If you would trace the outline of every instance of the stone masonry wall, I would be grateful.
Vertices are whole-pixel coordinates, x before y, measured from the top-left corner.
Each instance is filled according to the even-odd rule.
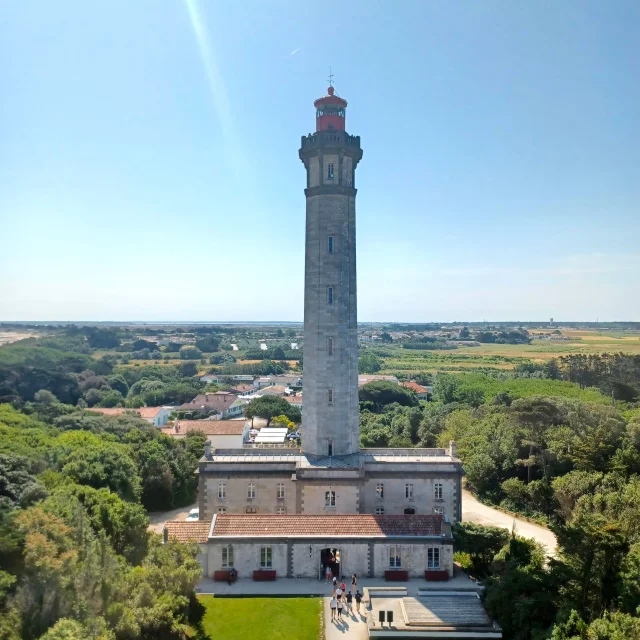
[[[440,549],[440,569],[448,571],[450,577],[453,577],[453,566],[452,545],[443,545],[436,540],[432,543],[427,541],[411,544],[404,543],[396,545],[387,542],[374,545],[374,571],[376,576],[383,576],[385,571],[390,569],[389,562],[389,557],[390,547],[396,546],[400,549],[401,563],[401,569],[409,571],[410,577],[423,577],[425,569],[427,569],[427,549],[431,547],[436,547]]]
[[[365,513],[375,514],[376,507],[384,508],[384,515],[404,514],[404,508],[414,508],[416,514],[427,515],[435,513],[433,509],[440,506],[443,510],[443,515],[447,515],[452,522],[456,521],[456,506],[458,498],[456,494],[456,479],[449,477],[435,477],[413,476],[409,473],[404,477],[381,477],[367,478],[364,488],[364,497]],[[443,486],[443,497],[440,501],[435,498],[434,485],[440,482]],[[413,500],[406,497],[406,483],[413,484]],[[380,498],[377,489],[378,482],[383,484],[383,498]]]
[[[304,378],[305,386],[303,412],[304,430],[302,444],[304,452],[316,455],[328,455],[328,441],[332,441],[334,455],[346,455],[359,451],[357,318],[355,222],[355,197],[338,194],[323,194],[307,197],[306,233],[304,354]],[[328,238],[334,236],[334,254],[328,253]],[[330,355],[328,349],[328,337],[333,338],[334,352]],[[333,305],[328,302],[328,287],[333,287]],[[333,389],[333,402],[329,398],[329,389]]]
[[[285,513],[296,513],[296,488],[290,474],[262,476],[257,473],[255,475],[234,477],[229,475],[222,477],[211,477],[206,479],[206,503],[204,515],[200,515],[201,519],[210,519],[222,507],[226,508],[226,513],[246,513],[247,507],[257,507],[257,513],[277,513],[277,507],[285,507]],[[226,484],[226,499],[218,499],[218,485],[221,481]],[[254,482],[256,486],[256,497],[252,499],[247,498],[249,482]],[[285,495],[284,499],[277,498],[277,483],[285,483]]]
[[[213,577],[214,571],[222,569],[222,547],[230,543],[233,547],[234,567],[238,573],[238,578],[252,578],[254,571],[260,569],[261,546],[268,546],[272,548],[272,569],[276,571],[278,577],[287,577],[287,542],[281,542],[276,543],[270,542],[262,544],[258,542],[214,542],[210,541],[208,547],[208,576]]]
[[[317,485],[304,485],[302,489],[302,513],[313,514],[354,514],[359,513],[359,490],[357,486],[339,485]],[[325,496],[326,492],[331,490],[336,492],[336,507],[325,507]]]

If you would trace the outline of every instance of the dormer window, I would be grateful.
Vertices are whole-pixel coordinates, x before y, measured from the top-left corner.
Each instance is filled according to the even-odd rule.
[[[334,178],[334,164],[332,163],[328,163],[327,178],[329,180],[333,180]]]

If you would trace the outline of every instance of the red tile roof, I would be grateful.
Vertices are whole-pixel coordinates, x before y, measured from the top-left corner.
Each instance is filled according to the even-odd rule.
[[[303,401],[302,395],[288,395],[290,396],[285,396],[284,399],[288,402],[293,405],[302,405]]]
[[[353,515],[274,515],[216,514],[213,532],[213,537],[238,536],[253,537],[266,536],[270,537],[315,536],[330,536],[341,537],[346,536],[369,537],[394,536],[440,536],[441,532],[443,517],[439,515],[367,515],[363,514]]]
[[[184,435],[189,432],[200,431],[207,435],[243,435],[245,427],[245,420],[179,420],[179,431],[172,427],[161,428],[162,433],[169,435]]]
[[[184,543],[191,542],[201,544],[207,543],[210,526],[210,522],[204,521],[195,521],[191,522],[181,521],[166,521],[165,526],[166,534],[169,539],[174,539]]]
[[[427,389],[414,381],[405,382],[401,383],[401,386],[413,390],[417,394],[422,394],[427,393]]]

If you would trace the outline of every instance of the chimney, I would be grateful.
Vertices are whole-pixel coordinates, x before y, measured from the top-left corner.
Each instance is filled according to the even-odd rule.
[[[457,458],[457,448],[456,441],[452,440],[450,440],[449,453],[452,458]]]
[[[205,443],[204,448],[204,454],[206,459],[211,459],[211,443],[208,439]]]
[[[168,530],[165,523],[163,530],[163,542],[166,544],[168,541]]]

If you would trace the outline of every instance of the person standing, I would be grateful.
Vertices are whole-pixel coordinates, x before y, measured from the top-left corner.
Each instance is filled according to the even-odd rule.
[[[342,620],[342,616],[343,604],[342,598],[337,601],[337,614],[338,620]]]
[[[352,576],[351,582],[352,586],[352,591],[355,593],[357,589],[357,577],[355,573]]]
[[[331,614],[331,620],[334,621],[336,617],[337,607],[337,601],[334,594],[330,602]]]
[[[356,607],[358,614],[360,613],[360,606],[362,599],[362,595],[359,590],[357,590],[355,595]]]
[[[325,574],[325,582],[328,583],[332,576],[331,568],[329,564],[326,565]]]
[[[353,612],[352,611],[352,602],[353,598],[351,590],[350,592],[349,590],[346,596],[346,606],[349,613]]]
[[[344,594],[345,592],[346,594],[346,585],[344,579],[342,579],[340,586],[340,587]]]
[[[343,593],[342,589],[339,587],[338,586],[336,593],[336,595],[338,602],[341,602]]]

